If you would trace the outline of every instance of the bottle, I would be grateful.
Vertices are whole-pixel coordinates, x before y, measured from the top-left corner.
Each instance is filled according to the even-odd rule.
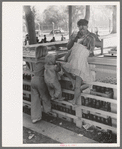
[[[85,97],[81,96],[82,105],[85,105]]]
[[[68,108],[68,113],[71,114],[72,114],[72,106],[70,106],[69,110]]]
[[[95,115],[93,115],[93,121],[96,121],[97,120],[97,116]]]
[[[89,105],[88,103],[89,107],[92,107],[92,98],[89,98]]]
[[[51,102],[51,108],[54,109],[54,104],[55,103]]]
[[[63,107],[61,105],[59,108],[60,111],[63,111]]]
[[[71,82],[70,81],[66,82],[68,83],[68,88],[66,89],[70,90],[74,90],[71,88],[73,87]]]
[[[99,109],[100,107],[100,101],[98,100],[96,100],[96,108]]]
[[[82,118],[86,118],[86,113],[82,112]]]
[[[29,75],[29,80],[31,80],[31,75]]]
[[[53,103],[53,108],[56,109],[56,105],[57,104]]]
[[[85,106],[88,106],[89,104],[89,100],[88,96],[85,100]]]
[[[65,97],[65,92],[62,92],[62,97]]]
[[[103,101],[100,101],[100,108],[104,107],[103,106]]]
[[[106,102],[103,101],[103,107],[102,107],[105,112],[106,110]]]
[[[97,118],[97,122],[101,122],[101,117],[99,115]]]
[[[31,95],[29,95],[29,100],[31,103]]]
[[[101,93],[105,93],[105,89],[107,89],[105,87],[101,87]]]
[[[108,102],[107,101],[106,106],[107,111],[111,112],[111,103]]]
[[[63,110],[63,112],[66,112],[66,107],[62,106]]]
[[[90,113],[90,120],[93,120],[93,114]]]
[[[75,110],[72,110],[72,115],[75,115]]]
[[[72,100],[73,98],[73,94],[69,94],[69,100]]]
[[[110,116],[106,119],[108,119],[108,125],[112,126],[112,118]]]
[[[110,92],[110,88],[106,88],[105,93],[105,94],[109,94]]]
[[[112,136],[112,131],[111,130],[107,130],[108,143],[113,143]]]
[[[101,91],[101,87],[100,86],[96,86],[96,91],[99,92]]]
[[[96,87],[97,86],[93,85],[92,89],[95,93],[96,91]]]
[[[101,117],[101,123],[106,124],[105,119],[104,117]]]
[[[94,109],[96,106],[96,99],[93,99],[92,106]]]
[[[67,93],[65,93],[65,98],[67,102],[69,99],[69,94]]]
[[[90,120],[90,111],[88,111],[86,116],[88,120],[89,118]]]
[[[105,124],[108,125],[109,125],[109,122],[107,117],[105,120]]]
[[[55,110],[58,110],[58,106],[59,105],[55,104]]]
[[[25,74],[23,74],[23,81],[25,78]]]

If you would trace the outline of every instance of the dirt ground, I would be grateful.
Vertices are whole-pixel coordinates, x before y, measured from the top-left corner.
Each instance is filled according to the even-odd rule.
[[[94,140],[100,143],[116,143],[117,141],[115,136],[110,133],[106,133],[93,127],[92,129],[88,131],[89,130],[84,129],[83,127],[81,128],[76,127],[75,123],[66,121],[62,119],[55,117],[57,118],[48,115],[44,113],[43,114],[43,120],[51,123],[64,128],[74,132],[80,135],[82,135],[86,137]],[[48,137],[33,131],[28,129],[28,128],[23,127],[23,143],[26,144],[31,143],[32,145],[32,143],[36,144],[41,143],[60,143]]]
[[[60,143],[48,137],[38,133],[27,128],[23,127],[23,144],[35,144],[44,143],[42,144],[46,143],[50,143],[48,144],[54,143],[52,144],[56,143],[58,144]]]

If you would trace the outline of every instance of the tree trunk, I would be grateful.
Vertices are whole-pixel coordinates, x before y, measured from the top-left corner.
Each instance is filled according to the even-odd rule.
[[[25,16],[27,27],[28,34],[29,36],[29,44],[36,44],[36,40],[35,27],[34,16],[30,8],[30,6],[24,6]]]
[[[87,19],[85,20],[89,21],[90,15],[90,5],[86,5],[86,9],[85,18],[83,19]]]
[[[69,38],[70,38],[72,31],[72,6],[69,6]]]
[[[117,29],[116,26],[117,28],[116,21],[116,17],[117,9],[115,5],[113,7],[113,28],[111,33],[116,33]]]

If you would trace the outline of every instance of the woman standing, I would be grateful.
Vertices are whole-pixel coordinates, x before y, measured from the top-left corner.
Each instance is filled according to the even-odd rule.
[[[66,64],[62,65],[62,67],[66,75],[68,76],[72,83],[73,87],[73,89],[75,89],[74,99],[72,101],[73,105],[74,103],[75,105],[78,98],[80,95],[81,91],[80,89],[83,82],[89,82],[93,80],[92,74],[91,74],[87,60],[88,56],[92,56],[94,55],[93,51],[95,46],[95,40],[94,38],[88,30],[88,21],[84,19],[80,19],[77,23],[79,30],[80,31],[76,34],[71,35],[71,37],[70,41],[69,41],[67,46],[70,50],[66,56],[65,58]]]
[[[47,47],[42,47],[40,46],[36,48],[36,61],[34,69],[34,77],[32,78],[31,85],[31,119],[33,123],[34,123],[42,119],[42,112],[41,103],[41,101],[44,109],[44,112],[47,113],[51,111],[51,107],[50,96],[48,92],[47,87],[44,80],[44,72],[45,56],[46,56],[48,52]]]

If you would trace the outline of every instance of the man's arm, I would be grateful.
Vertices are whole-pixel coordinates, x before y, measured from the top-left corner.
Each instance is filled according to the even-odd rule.
[[[75,33],[73,33],[70,37],[70,39],[68,43],[67,42],[67,46],[68,50],[70,50],[74,44],[74,42],[78,42],[77,41],[78,32],[77,34]]]
[[[73,46],[75,41],[75,40],[72,39],[71,38],[67,44],[67,47],[69,51]]]

